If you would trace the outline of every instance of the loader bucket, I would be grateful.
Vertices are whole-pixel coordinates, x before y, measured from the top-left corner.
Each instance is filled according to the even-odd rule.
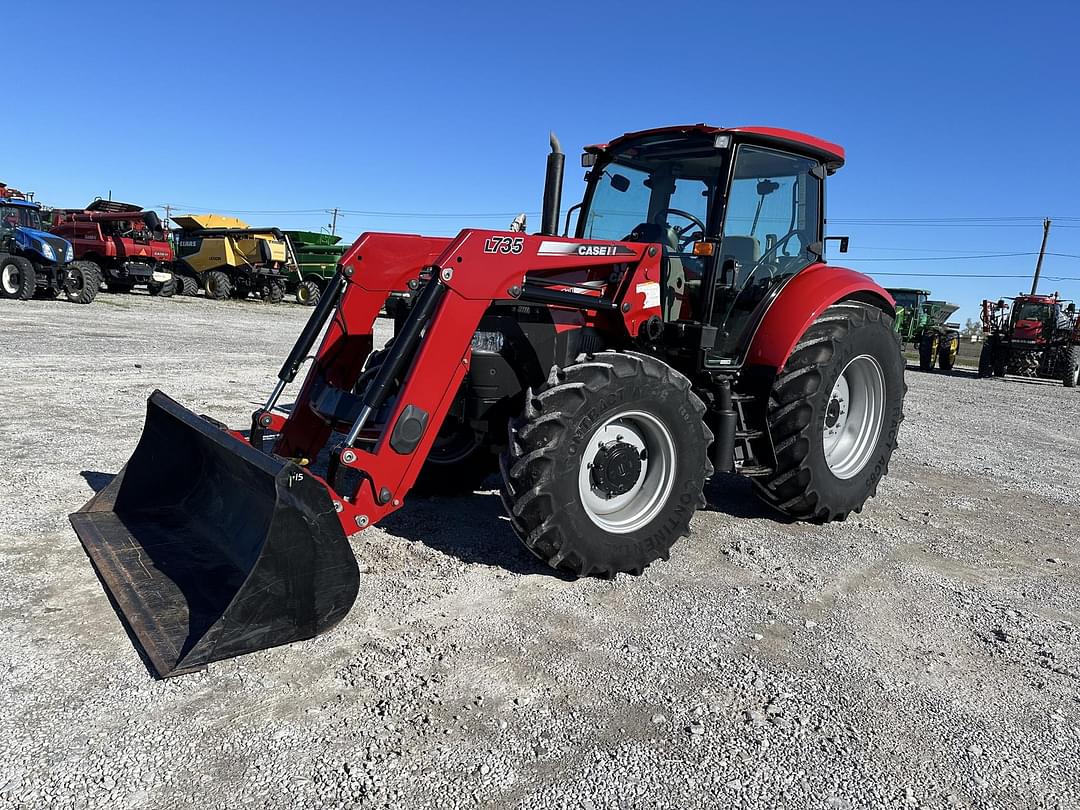
[[[148,400],[145,426],[137,448],[119,475],[69,519],[106,589],[158,678],[198,671],[211,662],[315,636],[337,624],[349,611],[358,593],[359,570],[326,487],[304,469],[291,462],[263,453],[155,390]]]

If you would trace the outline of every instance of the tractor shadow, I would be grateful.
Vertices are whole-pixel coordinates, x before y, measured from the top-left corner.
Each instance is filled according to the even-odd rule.
[[[971,379],[979,379],[977,370],[973,368],[959,367],[955,367],[949,371],[944,371],[939,369],[935,369],[931,371],[922,371],[917,363],[911,363],[909,362],[906,367],[906,372],[913,372],[920,375],[924,375],[942,377],[951,377]]]
[[[500,568],[519,575],[541,575],[569,581],[574,577],[550,567],[529,552],[514,533],[497,491],[479,491],[468,495],[458,496],[426,496],[411,494],[403,508],[388,515],[378,522],[378,527],[393,535],[419,543],[468,564],[481,564]]]
[[[741,519],[760,519],[782,524],[791,524],[797,521],[769,507],[753,492],[750,480],[742,475],[718,473],[708,480],[703,490],[708,504],[700,511],[719,513]]]

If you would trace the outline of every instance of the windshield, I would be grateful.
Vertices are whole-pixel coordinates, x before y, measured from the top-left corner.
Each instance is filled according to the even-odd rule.
[[[1016,310],[1014,318],[1015,321],[1024,320],[1036,320],[1043,321],[1047,319],[1049,315],[1049,305],[1041,303],[1027,302],[1018,304]]]
[[[0,219],[6,227],[25,227],[40,230],[41,226],[40,215],[37,209],[23,206],[3,205],[0,209]]]
[[[612,160],[602,166],[578,233],[581,238],[622,241],[637,233],[637,241],[657,241],[679,251],[700,234],[707,221],[724,157],[711,141],[659,140],[639,142],[614,152]]]
[[[909,313],[914,313],[918,307],[919,294],[913,291],[908,291],[888,290],[894,299],[897,306],[902,308]]]

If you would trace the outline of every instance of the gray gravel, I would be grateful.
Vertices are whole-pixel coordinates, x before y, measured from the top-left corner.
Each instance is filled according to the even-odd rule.
[[[494,493],[411,502],[354,544],[364,571],[357,605],[337,629],[318,639],[217,664],[203,673],[159,683],[148,677],[65,517],[122,466],[139,436],[146,395],[157,386],[198,411],[240,426],[263,396],[308,311],[298,307],[104,294],[89,308],[50,302],[0,302],[0,418],[7,436],[0,527],[0,808],[470,807],[571,808],[652,807],[912,808],[923,807],[1080,807],[1080,506],[1080,393],[1049,384],[908,373],[910,391],[899,453],[877,499],[846,523],[821,527],[781,522],[758,505],[741,479],[720,479],[671,560],[634,579],[563,581],[532,559],[515,540]]]

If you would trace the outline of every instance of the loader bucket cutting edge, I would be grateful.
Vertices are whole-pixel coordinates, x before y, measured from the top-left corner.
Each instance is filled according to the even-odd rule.
[[[331,628],[349,612],[359,590],[359,569],[325,486],[298,465],[261,452],[186,409],[158,390],[148,398],[146,422],[137,448],[119,475],[70,519],[106,590],[159,678],[202,670],[208,663],[312,637]]]

